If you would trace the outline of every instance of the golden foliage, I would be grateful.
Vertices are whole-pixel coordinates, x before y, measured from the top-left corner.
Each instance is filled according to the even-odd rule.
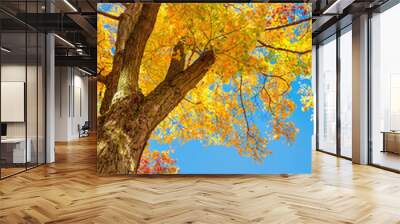
[[[154,29],[147,43],[141,66],[139,85],[145,96],[164,80],[172,56],[172,49],[178,41],[183,40],[185,48],[184,55],[176,54],[176,58],[185,57],[186,67],[195,61],[204,50],[213,49],[216,54],[216,62],[204,78],[158,126],[150,138],[165,143],[170,143],[174,140],[186,141],[199,140],[208,145],[222,145],[235,147],[241,155],[250,156],[259,161],[271,152],[267,148],[268,142],[283,137],[288,141],[294,141],[298,130],[289,118],[297,106],[288,95],[291,90],[291,85],[298,77],[311,78],[311,4],[266,4],[262,3],[244,4],[227,4],[162,4]],[[99,14],[98,19],[98,72],[105,77],[111,71],[114,45],[118,21]],[[312,107],[312,94],[305,88],[298,93],[302,95],[303,111]],[[123,4],[114,4],[111,13],[118,16],[124,9]],[[268,118],[263,129],[257,126],[254,120],[260,117]],[[287,25],[303,19],[308,19],[303,22],[293,25]],[[104,90],[104,86],[99,87],[99,96]]]

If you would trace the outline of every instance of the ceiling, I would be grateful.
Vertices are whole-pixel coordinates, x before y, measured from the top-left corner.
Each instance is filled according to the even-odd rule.
[[[371,12],[377,8],[390,0],[312,0],[313,6],[313,43],[316,44],[337,32],[339,30],[351,24],[352,22],[352,18],[366,12],[371,11]]]
[[[0,0],[0,22],[2,33],[2,45],[13,50],[7,54],[9,59],[25,58],[26,54],[28,59],[34,57],[37,47],[30,43],[33,36],[36,36],[36,33],[51,32],[56,34],[55,43],[56,65],[61,65],[78,66],[94,74],[96,70],[96,26],[97,22],[96,11],[96,0],[50,0],[46,6],[46,0]],[[28,45],[25,42],[25,35],[26,37]],[[27,35],[20,34],[27,32]],[[35,34],[31,36],[31,32]]]
[[[47,6],[45,0],[0,0],[0,24],[3,33],[9,34],[3,35],[5,39],[2,43],[9,42],[10,47],[15,48],[14,54],[26,54],[23,50],[25,43],[17,34],[26,30],[34,32],[53,32],[59,35],[55,38],[56,52],[56,65],[70,65],[79,66],[90,71],[94,74],[96,70],[96,25],[97,21],[96,12],[96,6],[97,2],[118,2],[118,0],[49,0]],[[375,8],[388,0],[310,0],[313,6],[313,39],[314,43],[336,32],[337,27],[351,24],[352,17],[362,12]],[[267,2],[304,2],[304,0],[295,0],[291,1],[277,0],[271,0]],[[28,44],[27,52],[31,52],[30,46],[34,47],[36,46]],[[159,0],[148,0],[152,2],[156,2]]]

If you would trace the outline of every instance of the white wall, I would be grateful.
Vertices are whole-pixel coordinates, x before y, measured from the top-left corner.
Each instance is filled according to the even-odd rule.
[[[27,71],[28,73],[27,102],[27,111],[28,133],[29,138],[29,130],[31,126],[35,131],[35,137],[36,135],[36,124],[37,116],[36,112],[37,102],[37,95],[36,90],[37,80],[32,77],[32,73],[36,78],[36,66],[28,66],[16,64],[6,64],[1,66],[1,75],[2,73],[1,82],[26,82],[25,77]],[[7,122],[7,133],[9,137],[25,137],[25,122]],[[7,108],[0,108],[3,110],[7,110]]]
[[[72,120],[71,127],[72,125],[71,134],[75,139],[79,135],[77,126],[79,125],[83,125],[85,121],[88,121],[88,78],[83,76],[81,72],[79,72],[77,76],[76,71],[78,70],[75,70],[74,80],[73,84],[74,88],[74,93],[73,91],[74,96],[72,96],[74,100],[74,108],[72,108],[73,119]]]
[[[26,105],[22,109],[24,114],[26,111],[26,121],[18,122],[6,122],[7,126],[7,137],[12,138],[25,138],[25,134],[29,140],[32,153],[31,153],[34,163],[38,157],[40,163],[44,163],[44,152],[45,148],[44,135],[45,134],[44,127],[45,123],[44,118],[44,83],[42,69],[43,68],[35,66],[13,63],[15,64],[3,64],[1,67],[1,82],[22,82],[26,83]],[[10,110],[10,108],[1,108],[2,111]],[[13,111],[8,111],[8,113],[13,113]],[[2,96],[3,98],[8,96]]]
[[[78,125],[83,125],[85,121],[88,121],[88,78],[81,72],[78,69],[70,67],[56,67],[56,76],[55,107],[55,141],[67,141],[79,138]]]
[[[23,65],[14,64],[10,64],[8,65],[2,65],[1,68],[1,81],[16,81],[25,82],[25,75],[26,73],[25,68],[26,70],[25,64]],[[25,123],[23,122],[14,122],[10,123],[7,123],[7,137],[25,137]],[[8,108],[1,108],[1,110],[5,110]]]
[[[68,129],[69,105],[68,100],[69,102],[69,96],[68,96],[70,80],[69,71],[68,67],[56,67],[55,70],[55,128],[55,141],[68,141]]]

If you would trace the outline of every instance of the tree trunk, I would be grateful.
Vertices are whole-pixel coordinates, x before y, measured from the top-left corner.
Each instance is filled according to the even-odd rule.
[[[215,56],[213,50],[206,51],[194,62],[184,70],[184,62],[182,58],[178,61],[172,57],[166,78],[146,97],[142,94],[138,85],[139,73],[145,46],[154,26],[159,5],[147,4],[142,7],[132,31],[126,39],[125,50],[118,55],[118,65],[113,67],[111,74],[119,78],[112,77],[108,85],[113,88],[106,100],[102,106],[101,115],[98,120],[97,170],[99,174],[103,175],[136,173],[139,167],[142,154],[153,131],[162,120],[176,107],[189,91],[195,87],[205,75],[215,60]],[[179,41],[173,50],[173,54],[183,53],[183,42]]]
[[[143,113],[140,112],[144,98],[138,87],[138,79],[141,61],[147,41],[154,27],[160,4],[142,4],[136,3],[129,5],[125,11],[119,18],[119,22],[113,66],[111,73],[106,86],[106,91],[102,103],[100,111],[98,135],[97,158],[97,168],[99,174],[126,174],[135,170],[142,152],[151,133],[146,126],[146,121]]]
[[[140,94],[135,97],[129,97],[119,98],[117,102],[113,103],[108,113],[100,118],[99,122],[100,130],[98,134],[98,147],[97,155],[98,173],[103,174],[121,174],[136,173],[140,160],[141,155],[146,145],[151,133],[148,126],[149,119],[142,111],[142,103],[144,99],[143,95]]]
[[[188,92],[195,87],[198,82],[203,78],[215,60],[214,51],[207,51],[185,70],[169,77],[159,84],[149,95],[145,97],[140,93],[123,97],[119,97],[114,100],[109,111],[99,118],[99,125],[97,155],[98,173],[103,175],[136,173],[137,169],[139,168],[141,156],[144,150],[152,132],[157,126],[181,101]]]

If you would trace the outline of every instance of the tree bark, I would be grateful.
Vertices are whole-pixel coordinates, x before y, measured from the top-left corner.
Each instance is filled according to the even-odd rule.
[[[125,49],[126,43],[130,35],[134,35],[132,33],[138,21],[143,9],[143,4],[130,4],[124,12],[120,15],[117,34],[117,38],[115,46],[116,49],[113,61],[113,67],[111,72],[108,76],[110,77],[106,84],[106,88],[100,109],[100,113],[103,114],[109,109],[113,97],[117,91],[118,83],[120,76],[120,72],[122,68],[124,57],[123,53]]]
[[[100,111],[98,135],[97,160],[97,165],[98,173],[103,174],[127,174],[135,165],[134,160],[135,156],[133,152],[144,146],[139,143],[143,143],[142,136],[138,136],[141,132],[142,124],[138,124],[143,118],[138,116],[138,112],[143,96],[138,87],[138,78],[141,61],[146,43],[153,29],[159,8],[160,4],[131,4],[120,17],[116,43],[116,52],[114,56],[113,66],[102,103]]]
[[[99,118],[99,129],[101,130],[98,134],[98,174],[122,174],[135,173],[139,167],[141,156],[152,132],[157,126],[181,101],[190,90],[194,88],[199,81],[203,78],[215,60],[214,51],[207,51],[202,55],[190,66],[185,70],[167,78],[156,87],[149,95],[145,97],[140,93],[126,97],[120,97],[115,103],[114,101],[109,111],[104,115]]]
[[[148,138],[147,133],[149,133],[146,126],[146,119],[140,111],[141,103],[143,100],[143,96],[139,94],[135,97],[130,97],[120,98],[117,102],[112,105],[107,113],[99,118],[98,144],[97,147],[97,167],[98,173],[103,175],[118,174],[127,174],[134,171],[139,154],[138,155],[139,150],[145,147]]]
[[[141,10],[136,19],[131,20],[134,27],[131,32],[121,32],[127,41],[119,43],[123,46],[115,55],[113,69],[108,84],[106,93],[108,98],[104,98],[101,107],[101,115],[98,120],[99,124],[97,154],[97,169],[99,174],[106,175],[136,173],[139,167],[141,157],[152,132],[163,119],[174,109],[190,90],[194,88],[205,75],[216,59],[213,50],[206,51],[190,66],[184,68],[185,57],[183,49],[183,41],[179,41],[173,50],[173,55],[180,55],[179,59],[172,57],[165,79],[146,97],[142,94],[138,85],[139,72],[145,46],[154,26],[159,6],[154,4],[145,4],[136,11]],[[119,30],[125,28],[119,26]]]

